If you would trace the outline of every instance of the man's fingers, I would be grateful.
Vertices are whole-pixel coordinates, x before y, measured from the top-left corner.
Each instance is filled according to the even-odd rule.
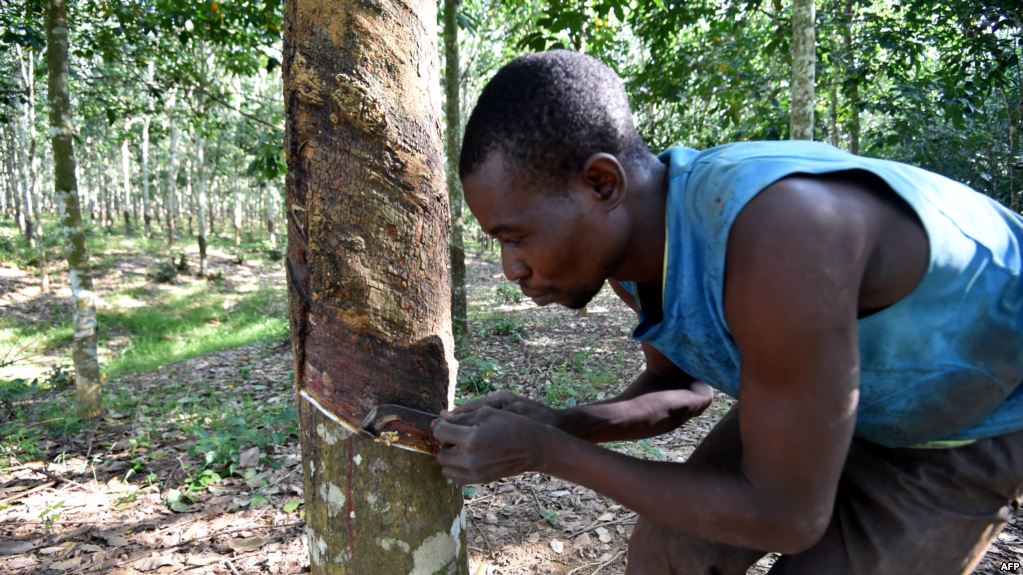
[[[477,409],[464,413],[458,413],[452,412],[445,418],[448,423],[463,426],[473,426],[478,425],[493,415],[497,410],[490,406],[483,406]]]
[[[460,414],[478,410],[484,407],[491,407],[497,409],[502,409],[516,396],[507,390],[501,389],[479,398],[470,401],[455,409],[454,413]]]
[[[454,423],[444,420],[438,420],[433,426],[433,432],[434,436],[441,444],[464,445],[471,430],[465,426]]]

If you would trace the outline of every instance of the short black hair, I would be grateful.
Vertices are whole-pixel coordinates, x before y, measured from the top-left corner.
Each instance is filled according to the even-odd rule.
[[[553,180],[562,182],[583,168],[585,161],[595,153],[610,153],[621,159],[650,153],[636,131],[624,87],[619,77],[607,66],[591,57],[564,49],[520,56],[502,67],[484,88],[467,122],[459,163],[459,174],[462,179],[476,171],[492,152],[501,151],[514,167],[541,181]]]

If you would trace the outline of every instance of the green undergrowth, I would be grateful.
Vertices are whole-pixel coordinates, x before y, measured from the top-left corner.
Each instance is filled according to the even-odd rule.
[[[154,222],[152,237],[145,238],[141,228],[133,222],[131,229],[127,230],[119,219],[117,224],[105,228],[89,221],[84,222],[85,236],[91,264],[96,270],[101,271],[117,263],[117,252],[126,252],[144,253],[157,258],[167,258],[168,249],[165,231]],[[270,263],[282,261],[287,241],[285,232],[278,232],[276,248],[270,244],[266,233],[261,230],[257,232],[247,229],[243,231],[240,244],[236,245],[232,228],[218,224],[216,233],[207,233],[207,243],[210,250],[217,250],[233,256],[240,261]],[[22,269],[39,268],[39,255],[37,243],[29,246],[18,230],[14,220],[3,218],[0,222],[0,265],[13,265]],[[47,213],[43,215],[44,241],[48,263],[51,268],[64,258],[60,224],[56,216]],[[196,245],[196,236],[180,226],[175,243],[171,250],[175,255]]]
[[[287,334],[288,324],[283,305],[285,296],[282,288],[265,288],[239,295],[228,294],[211,286],[201,286],[186,293],[172,296],[145,307],[123,308],[117,305],[118,299],[114,298],[112,308],[98,314],[100,325],[111,334],[126,336],[130,342],[126,348],[106,363],[105,370],[109,378],[123,374],[148,371],[169,363],[255,342],[281,338]]]
[[[73,378],[63,369],[52,370],[47,376],[31,380],[0,380],[0,471],[17,462],[48,460],[57,462],[73,457],[83,459],[97,474],[113,467],[115,476],[125,483],[154,484],[167,493],[166,503],[173,511],[193,511],[192,505],[224,489],[225,480],[232,477],[245,485],[245,497],[240,497],[232,504],[239,507],[259,507],[269,502],[269,494],[276,492],[267,475],[284,464],[286,452],[282,447],[297,437],[297,418],[290,379],[282,369],[271,379],[243,360],[227,379],[179,381],[173,369],[166,377],[124,377],[105,384],[103,417],[94,423],[76,417]],[[115,504],[131,504],[128,496]],[[288,501],[285,507],[297,508],[295,501]]]
[[[107,306],[97,312],[101,348],[112,347],[113,351],[101,366],[107,378],[152,370],[165,364],[225,349],[283,337],[288,330],[283,287],[263,288],[240,294],[230,293],[212,284],[204,284],[173,290],[147,286],[117,292],[107,297]],[[53,321],[29,321],[13,315],[0,319],[0,354],[35,355],[58,347],[70,345],[73,334],[72,319],[66,311],[57,310]]]

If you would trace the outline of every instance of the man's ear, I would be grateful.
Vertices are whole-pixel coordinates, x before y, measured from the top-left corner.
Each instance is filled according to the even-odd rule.
[[[608,211],[618,206],[623,200],[627,184],[625,171],[615,156],[607,153],[598,153],[589,157],[585,163],[581,174],[584,186],[592,191],[596,199],[602,203]]]

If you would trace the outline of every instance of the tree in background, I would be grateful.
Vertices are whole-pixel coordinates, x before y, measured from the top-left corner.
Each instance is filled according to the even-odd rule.
[[[288,245],[287,261],[291,322],[304,468],[307,532],[313,573],[393,573],[466,574],[468,570],[461,492],[444,479],[433,457],[382,444],[351,432],[375,404],[395,403],[435,413],[453,403],[454,355],[449,313],[450,292],[447,273],[448,203],[444,192],[435,6],[432,2],[368,4],[330,0],[290,0],[286,3],[284,70],[285,74]]]
[[[452,226],[450,241],[451,293],[451,311],[455,343],[464,342],[469,336],[466,290],[464,241],[463,234],[463,196],[458,171],[458,162],[462,132],[460,90],[460,66],[458,34],[458,18],[461,0],[445,0],[443,7],[445,67],[444,79],[445,93],[447,184]]]
[[[814,140],[815,77],[816,47],[815,0],[792,0],[792,62],[790,139]]]
[[[74,329],[72,352],[80,412],[87,417],[96,419],[102,412],[101,384],[97,351],[97,329],[95,297],[80,208],[75,170],[71,102],[69,93],[68,30],[65,0],[47,0],[45,21],[51,144],[53,149],[55,194],[61,214],[61,222],[72,290]]]

